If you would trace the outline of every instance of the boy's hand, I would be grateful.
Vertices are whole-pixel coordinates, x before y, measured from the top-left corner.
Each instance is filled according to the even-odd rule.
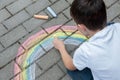
[[[54,47],[59,50],[61,50],[65,49],[65,47],[64,42],[56,37],[55,37],[53,41]]]
[[[76,70],[76,67],[74,66],[72,58],[68,53],[65,48],[64,42],[61,40],[59,40],[56,36],[53,41],[54,47],[59,50],[64,64],[67,69],[72,70]]]

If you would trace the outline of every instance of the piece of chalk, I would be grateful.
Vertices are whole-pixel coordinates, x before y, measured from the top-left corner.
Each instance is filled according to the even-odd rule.
[[[55,35],[54,33],[53,37],[57,37],[56,33]]]
[[[45,15],[34,15],[34,18],[41,19],[48,19],[49,17]]]
[[[56,13],[55,13],[51,7],[47,7],[47,9],[53,17],[57,17]]]

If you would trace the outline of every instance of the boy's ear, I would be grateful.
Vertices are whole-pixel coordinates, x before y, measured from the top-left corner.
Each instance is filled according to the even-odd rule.
[[[85,25],[81,24],[78,24],[78,29],[84,31],[86,31],[86,29]]]

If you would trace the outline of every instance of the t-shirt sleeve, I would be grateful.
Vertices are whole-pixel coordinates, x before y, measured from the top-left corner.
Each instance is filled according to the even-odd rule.
[[[84,68],[88,67],[87,64],[88,60],[87,55],[85,51],[85,48],[83,51],[83,47],[79,47],[75,52],[73,58],[73,63],[75,67],[79,70],[83,70]]]

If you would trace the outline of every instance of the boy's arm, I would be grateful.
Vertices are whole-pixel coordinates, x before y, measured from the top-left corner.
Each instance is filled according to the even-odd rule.
[[[60,53],[64,64],[67,69],[71,70],[75,70],[77,68],[73,65],[73,61],[72,58],[68,53],[65,48],[65,46],[63,42],[64,41],[62,41],[57,38],[55,38],[53,42],[55,48],[59,50]]]

